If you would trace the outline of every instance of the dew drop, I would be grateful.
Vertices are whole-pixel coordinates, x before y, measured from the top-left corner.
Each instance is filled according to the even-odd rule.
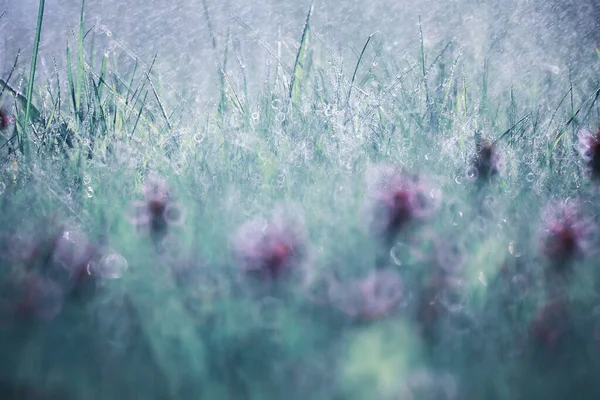
[[[205,137],[200,133],[196,133],[195,135],[194,133],[193,139],[196,143],[200,143],[204,141]]]
[[[516,258],[518,258],[522,256],[522,251],[521,253],[519,244],[514,241],[511,241],[508,246],[508,249],[511,254]]]
[[[479,176],[479,172],[476,167],[473,166],[468,169],[466,174],[468,179],[471,181],[475,181],[478,177]]]
[[[535,175],[531,172],[526,175],[526,181],[530,183],[534,182],[535,178]]]
[[[89,186],[88,186],[86,191],[86,195],[88,198],[92,198],[94,195],[94,191],[93,187]]]

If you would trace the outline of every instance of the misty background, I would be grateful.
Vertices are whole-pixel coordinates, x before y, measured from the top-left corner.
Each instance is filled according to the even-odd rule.
[[[564,87],[569,78],[575,83],[596,79],[598,60],[594,46],[600,45],[600,0],[449,0],[443,1],[365,0],[315,1],[311,25],[311,46],[323,55],[323,62],[337,63],[347,77],[351,75],[362,46],[369,35],[375,32],[375,48],[366,54],[368,62],[395,60],[400,70],[404,60],[418,60],[420,49],[418,20],[422,19],[425,46],[430,60],[449,42],[454,53],[462,51],[461,66],[468,79],[478,80],[486,60],[488,60],[490,95],[506,92],[507,88],[531,85],[530,79],[551,79]],[[96,58],[107,52],[119,56],[121,72],[125,74],[132,66],[134,56],[147,65],[158,54],[154,71],[160,76],[164,91],[190,93],[203,100],[216,98],[218,83],[217,63],[222,62],[226,45],[229,59],[226,68],[246,75],[251,96],[261,86],[275,61],[270,53],[279,54],[283,63],[293,65],[310,1],[279,0],[232,1],[198,0],[150,1],[142,0],[87,0],[85,6],[86,29],[91,29],[85,43],[88,52],[92,34]],[[0,0],[0,11],[7,11],[0,23],[0,71],[5,78],[13,63],[17,50],[21,48],[20,71],[28,71],[39,2],[35,0]],[[75,48],[73,33],[78,31],[81,0],[47,0],[41,44],[41,70],[51,72],[54,58],[59,72],[64,70],[67,38]],[[213,49],[208,19],[215,36],[217,49]]]

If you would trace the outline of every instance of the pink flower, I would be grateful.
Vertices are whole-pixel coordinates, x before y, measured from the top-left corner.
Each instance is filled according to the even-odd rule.
[[[434,212],[439,204],[439,195],[436,190],[417,175],[412,175],[404,172],[393,166],[384,166],[376,167],[368,177],[368,182],[370,200],[369,209],[372,229],[376,235],[381,236],[389,240],[393,239],[396,235],[412,222],[425,220]]]
[[[14,123],[14,117],[11,115],[9,113],[5,107],[1,107],[0,110],[0,130],[4,130],[8,129],[8,127]]]
[[[475,153],[472,160],[473,174],[480,182],[493,177],[499,173],[500,169],[500,157],[494,144],[489,142],[481,137],[481,134],[476,133],[475,138]]]
[[[53,319],[61,312],[65,298],[65,294],[58,285],[51,280],[47,279],[35,274],[28,274],[23,277],[16,283],[17,287],[18,296],[14,305],[14,310],[17,315],[23,317],[32,317],[36,319],[47,320]]]
[[[85,234],[79,231],[63,229],[54,243],[51,263],[48,267],[50,273],[54,273],[54,279],[60,279],[59,274],[64,277],[62,282],[66,289],[75,289],[84,283],[84,281],[90,278],[89,265],[93,262],[97,255],[97,249],[88,240]]]
[[[585,129],[579,132],[579,151],[586,167],[594,179],[600,179],[600,129],[593,133]]]
[[[542,251],[545,257],[557,268],[561,269],[567,266],[571,261],[584,256],[593,250],[591,239],[596,230],[590,218],[585,217],[580,207],[574,201],[568,204],[559,206],[552,205],[548,208],[547,215],[543,230],[542,245]]]
[[[167,183],[162,179],[156,176],[150,176],[147,181],[144,187],[144,200],[132,202],[132,214],[129,221],[137,228],[146,228],[155,239],[160,239],[166,235],[169,226],[177,225],[183,221],[183,212],[177,203],[173,201]]]
[[[395,272],[391,270],[377,270],[362,279],[350,282],[349,284],[331,283],[329,289],[329,298],[336,307],[349,316],[355,318],[362,320],[372,320],[384,317],[398,307],[404,298],[403,282],[400,276]]]
[[[280,209],[275,212],[269,220],[258,219],[249,221],[240,226],[231,239],[235,256],[244,271],[275,279],[287,273],[304,262],[306,251],[306,237],[303,222],[298,216],[293,217],[286,214]]]

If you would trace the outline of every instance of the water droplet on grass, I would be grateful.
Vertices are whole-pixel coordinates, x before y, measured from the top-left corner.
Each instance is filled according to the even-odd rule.
[[[193,139],[196,143],[200,143],[204,141],[205,137],[204,135],[200,133],[196,133],[195,135],[194,133]]]
[[[526,181],[530,183],[534,182],[535,178],[535,175],[531,172],[526,175]]]
[[[90,186],[88,186],[86,190],[86,195],[88,198],[92,198],[94,195],[94,189]]]
[[[479,176],[479,172],[477,168],[473,166],[469,167],[471,168],[468,168],[466,175],[469,181],[476,181]]]

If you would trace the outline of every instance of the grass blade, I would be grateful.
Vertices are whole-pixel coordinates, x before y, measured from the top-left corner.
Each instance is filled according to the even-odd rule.
[[[375,33],[371,33],[373,34],[370,34],[366,41],[360,54],[356,65],[354,70],[349,89],[346,101],[346,106],[348,105],[350,100],[352,91],[353,85],[355,81],[357,72],[360,64],[368,45],[370,42]]]
[[[314,7],[314,2],[310,7],[306,17],[305,25],[304,26],[299,48],[297,53],[295,62],[291,78],[290,86],[289,91],[289,97],[291,101],[294,98],[296,94],[294,91],[298,83],[301,78],[303,69],[303,60],[306,53],[306,49],[309,35],[310,24],[310,20]]]
[[[28,86],[25,119],[23,126],[29,121],[32,105],[32,101],[34,86],[35,74],[39,49],[39,45],[41,37],[41,31],[43,20],[45,0],[40,0],[38,14],[35,39],[30,72]],[[17,137],[19,148],[21,152],[25,152],[25,139],[26,129],[23,129]]]
[[[3,96],[5,90],[7,87],[8,82],[10,82],[10,80],[16,68],[20,54],[20,49],[19,49],[16,56],[15,61],[12,68],[11,69],[5,83],[0,91],[0,98],[2,98],[2,94]]]
[[[78,105],[76,99],[75,89],[73,77],[72,66],[71,54],[68,39],[67,42],[66,52],[67,72],[67,79],[73,107],[75,115],[79,115],[78,110]]]
[[[78,39],[77,46],[77,64],[76,77],[75,98],[77,105],[77,109],[79,112],[78,116],[80,121],[84,120],[83,119],[83,115],[82,102],[81,98],[83,89],[84,77],[84,70],[85,66],[84,53],[83,43],[84,37],[84,14],[85,0],[82,0],[82,3],[80,15],[80,22]]]

